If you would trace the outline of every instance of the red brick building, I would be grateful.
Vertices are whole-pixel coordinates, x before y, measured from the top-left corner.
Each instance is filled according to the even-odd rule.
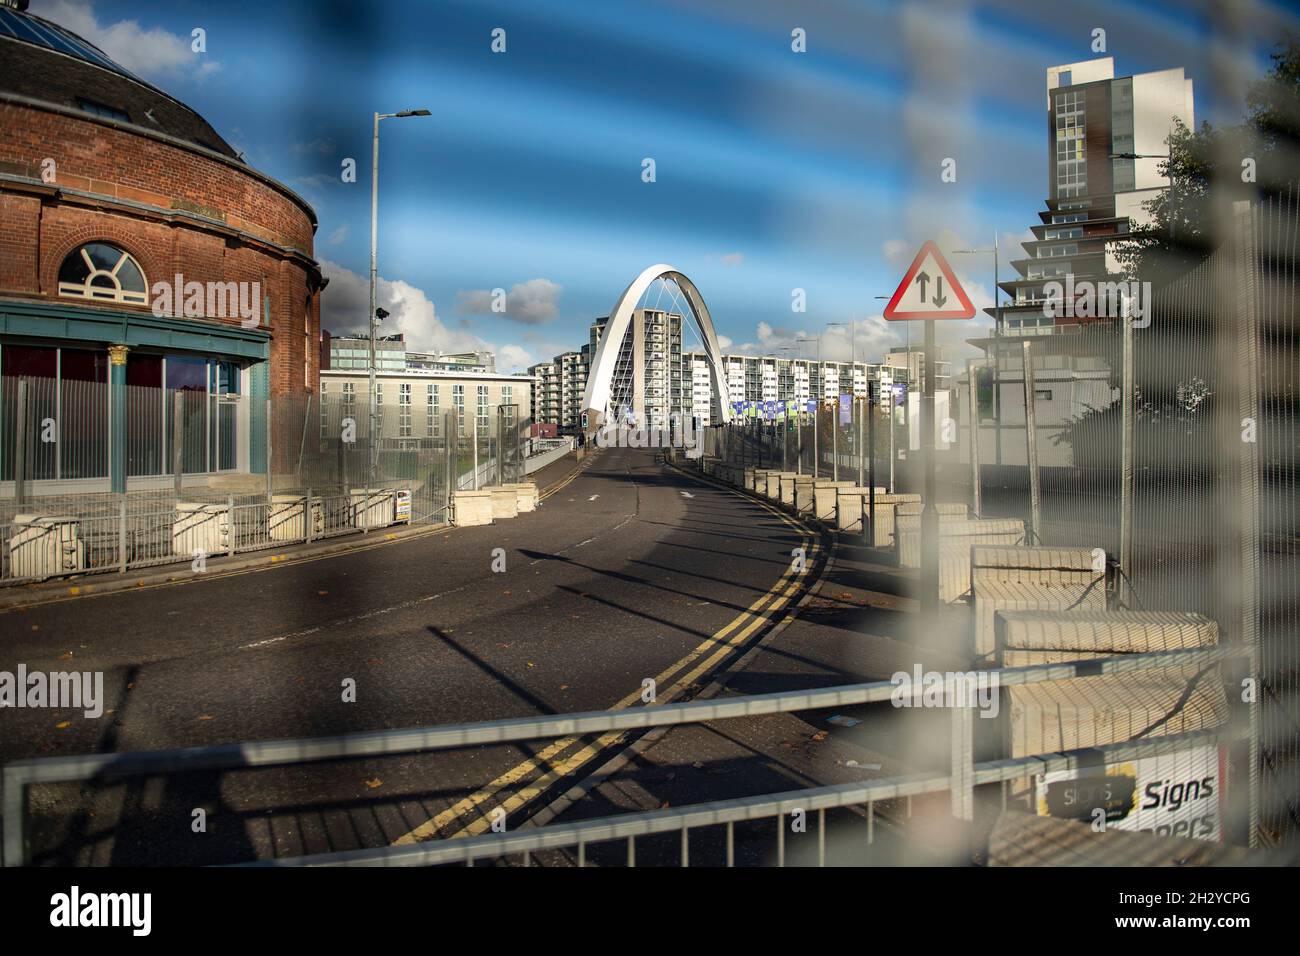
[[[0,434],[0,482],[14,480],[14,413],[19,379],[29,379],[23,393],[38,422],[52,419],[60,440],[24,454],[25,479],[77,487],[148,487],[171,470],[172,403],[177,391],[194,411],[185,421],[184,471],[193,474],[265,472],[265,399],[316,391],[319,366],[319,303],[324,282],[313,254],[315,211],[290,189],[248,166],[234,149],[195,111],[127,71],[79,36],[23,10],[25,3],[0,0],[0,400],[6,409]],[[70,445],[101,432],[102,452],[78,453]],[[83,406],[80,421],[72,422],[69,406]]]

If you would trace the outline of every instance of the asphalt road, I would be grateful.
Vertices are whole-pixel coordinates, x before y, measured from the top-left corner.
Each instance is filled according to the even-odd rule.
[[[606,449],[584,462],[585,470],[530,514],[486,527],[466,528],[248,573],[79,599],[0,613],[0,670],[103,672],[106,714],[95,720],[69,710],[0,708],[0,763],[32,756],[152,750],[642,705],[643,680],[655,678],[659,701],[688,698],[731,660],[716,634],[749,647],[767,626],[752,612],[740,628],[736,618],[775,589],[792,602],[791,551],[813,540],[770,509],[725,490],[704,485],[655,462],[654,451]],[[233,862],[481,832],[493,807],[505,806],[512,827],[605,755],[579,743],[539,743],[289,767],[181,774],[29,789],[31,857],[38,863],[141,864]],[[346,682],[355,681],[355,703],[343,700]]]

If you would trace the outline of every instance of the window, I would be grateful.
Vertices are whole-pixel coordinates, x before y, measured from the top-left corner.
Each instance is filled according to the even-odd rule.
[[[478,428],[480,432],[485,434],[490,432],[488,413],[488,385],[477,385],[477,412]]]
[[[1055,100],[1055,118],[1056,134],[1055,151],[1057,196],[1080,196],[1086,193],[1086,158],[1084,92],[1080,90],[1056,94]]]
[[[1038,248],[1038,258],[1048,258],[1073,255],[1078,253],[1078,243],[1066,243],[1058,246],[1046,246]]]
[[[501,401],[503,408],[504,423],[509,427],[514,425],[515,413],[513,394],[513,385],[507,384],[502,386],[501,391]]]
[[[148,305],[147,284],[142,271],[136,262],[127,252],[105,243],[88,243],[71,252],[63,261],[58,274],[58,295],[137,305]]]
[[[411,437],[411,384],[402,382],[399,386],[399,437]]]
[[[120,122],[130,122],[130,117],[124,110],[82,98],[78,98],[77,103],[81,110],[90,114]]]
[[[440,433],[439,408],[439,387],[435,384],[427,384],[427,416],[426,433],[427,437],[438,437]]]
[[[457,418],[457,429],[459,438],[465,436],[465,397],[463,384],[453,384],[453,405]]]

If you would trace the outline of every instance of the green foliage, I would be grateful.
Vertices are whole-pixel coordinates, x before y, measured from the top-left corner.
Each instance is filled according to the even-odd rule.
[[[1195,130],[1178,121],[1168,140],[1169,158],[1160,164],[1160,171],[1172,183],[1144,205],[1153,218],[1150,224],[1133,226],[1128,242],[1117,244],[1115,253],[1129,277],[1163,285],[1204,261],[1220,243],[1216,224],[1225,221],[1231,202],[1278,193],[1294,180],[1300,165],[1300,40],[1290,36],[1272,56],[1273,68],[1266,76],[1249,84],[1246,99],[1247,113],[1243,123],[1216,129],[1205,121]]]

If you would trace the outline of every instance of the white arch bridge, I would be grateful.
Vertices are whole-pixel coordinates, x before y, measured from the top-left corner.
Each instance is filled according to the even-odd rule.
[[[637,423],[646,423],[644,403],[648,370],[655,359],[647,359],[647,350],[643,335],[628,336],[629,330],[638,330],[634,319],[647,292],[657,283],[674,286],[694,323],[708,365],[711,388],[710,420],[715,423],[727,422],[732,418],[726,377],[710,313],[694,283],[678,270],[667,264],[656,264],[642,271],[622,293],[601,334],[587,381],[582,406],[588,416],[588,429],[594,429],[612,417],[622,418],[629,410]],[[683,406],[693,407],[692,378],[689,374],[682,378]],[[687,315],[683,314],[683,334],[686,330]],[[664,352],[669,352],[666,342]]]

